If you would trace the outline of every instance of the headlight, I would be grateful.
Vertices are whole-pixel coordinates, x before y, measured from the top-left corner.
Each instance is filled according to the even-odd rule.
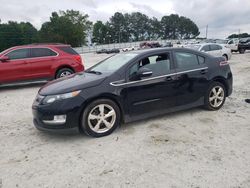
[[[77,96],[82,91],[76,91],[72,92],[63,94],[55,95],[47,96],[43,99],[42,103],[45,104],[50,104],[56,101],[70,98]]]

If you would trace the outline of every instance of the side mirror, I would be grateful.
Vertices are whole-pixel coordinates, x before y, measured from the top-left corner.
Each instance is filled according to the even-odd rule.
[[[8,56],[2,56],[1,58],[0,56],[0,61],[4,62],[8,62],[6,61],[10,60]]]
[[[140,68],[137,72],[137,76],[141,78],[146,77],[148,77],[152,75],[153,74],[152,70],[151,70],[147,68],[142,68],[144,67]]]

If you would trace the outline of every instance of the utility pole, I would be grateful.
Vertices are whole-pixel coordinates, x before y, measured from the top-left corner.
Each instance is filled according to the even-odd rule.
[[[208,32],[208,25],[206,25],[206,38],[207,40]]]

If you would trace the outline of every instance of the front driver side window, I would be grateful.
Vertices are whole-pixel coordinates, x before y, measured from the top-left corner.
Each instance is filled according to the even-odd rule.
[[[15,50],[10,52],[11,53],[6,54],[6,56],[8,56],[10,60],[24,59],[29,57],[29,49],[19,49]]]
[[[153,56],[146,57],[142,59],[131,67],[129,70],[129,80],[132,81],[138,80],[141,79],[145,79],[143,78],[139,78],[137,74],[137,73],[140,68],[146,68],[153,72],[151,77],[155,77],[165,75],[169,73],[170,73],[171,66],[170,63],[170,57],[168,53],[164,53],[166,54],[153,55]]]

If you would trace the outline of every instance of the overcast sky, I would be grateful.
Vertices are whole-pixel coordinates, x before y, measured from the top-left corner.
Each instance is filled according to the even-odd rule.
[[[30,21],[36,28],[40,29],[42,23],[49,20],[50,14],[54,11],[71,9],[78,10],[89,15],[91,21],[101,20],[105,21],[117,11],[125,13],[128,12],[139,11],[151,17],[156,17],[160,19],[162,16],[174,13],[191,18],[198,26],[200,28],[201,36],[205,36],[205,29],[207,24],[209,28],[208,33],[208,38],[224,38],[233,33],[243,32],[247,32],[250,33],[250,0],[142,0],[144,1],[136,0],[120,0],[122,1],[114,0],[44,0],[40,1],[32,0],[1,0],[1,5],[0,18],[3,22],[7,22],[8,20],[19,21]]]

